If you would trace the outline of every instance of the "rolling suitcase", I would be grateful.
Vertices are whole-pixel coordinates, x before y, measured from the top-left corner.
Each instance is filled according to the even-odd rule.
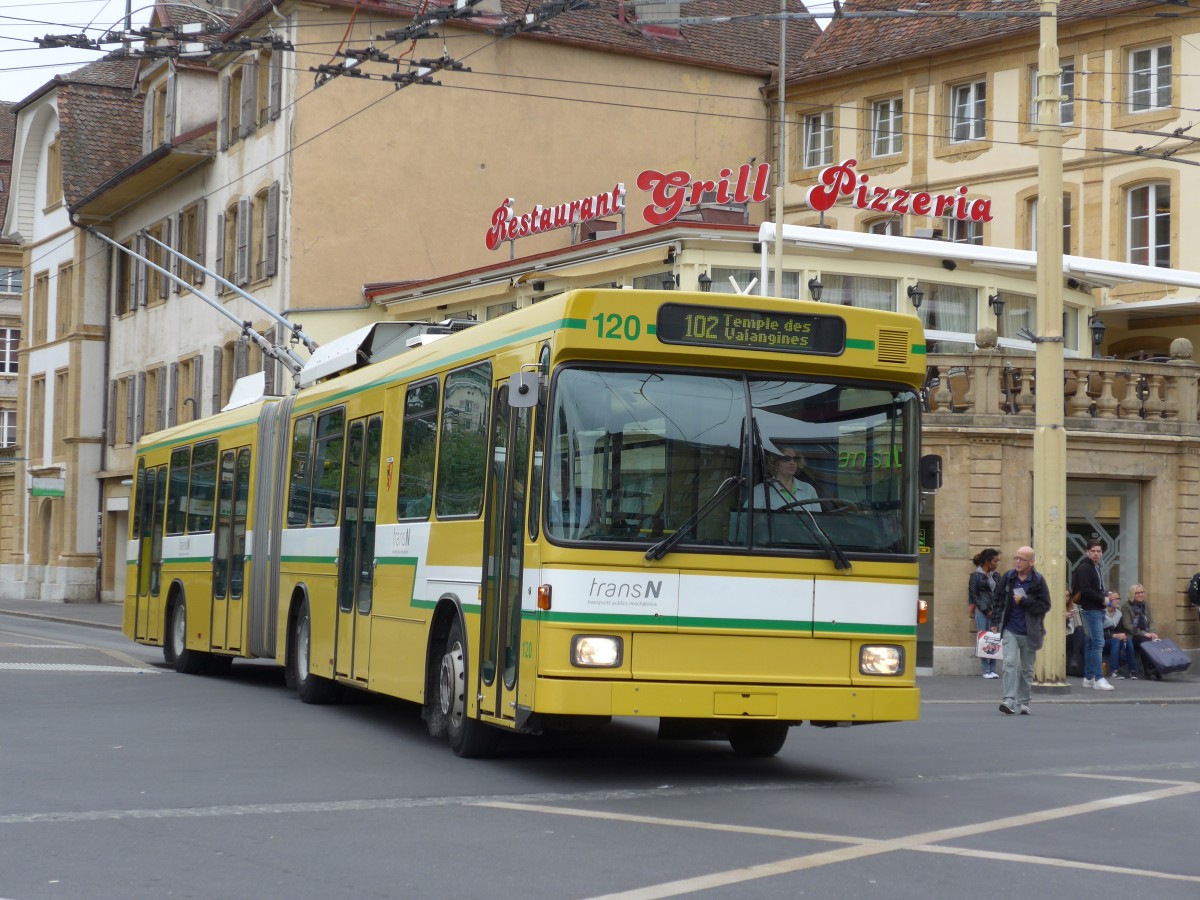
[[[1143,661],[1143,667],[1147,677],[1152,675],[1160,681],[1164,675],[1188,670],[1191,663],[1190,657],[1169,639],[1145,640],[1139,646]]]

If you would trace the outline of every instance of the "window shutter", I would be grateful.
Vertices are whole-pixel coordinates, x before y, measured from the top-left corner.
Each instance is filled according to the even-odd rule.
[[[136,259],[134,263],[136,270],[135,292],[134,307],[144,307],[147,302],[147,267],[143,259]],[[134,249],[140,256],[146,257],[147,243],[142,235],[138,234],[135,238]]]
[[[175,261],[176,257],[167,250],[155,247],[159,252],[160,263],[163,268],[173,272],[176,268]],[[170,292],[170,286],[174,283],[166,274],[158,273],[159,298],[163,300],[168,299]],[[172,217],[164,220],[161,241],[168,247],[172,246]]]
[[[220,78],[220,93],[218,115],[219,119],[218,130],[218,150],[223,151],[228,148],[229,142],[230,119],[229,115],[230,101],[230,80],[228,76]]]
[[[168,427],[174,427],[177,423],[177,400],[179,392],[179,362],[171,362],[169,369],[169,377],[167,387],[167,418],[166,423]]]
[[[124,443],[132,443],[135,441],[134,434],[134,410],[136,402],[136,378],[133,376],[127,376],[125,380],[126,386],[126,420],[124,438]]]
[[[142,142],[143,152],[147,153],[154,148],[151,145],[153,138],[154,100],[154,95],[153,91],[149,91],[146,96],[143,108],[143,125]]]
[[[250,342],[248,338],[242,337],[236,342],[235,347],[234,367],[233,378],[235,382],[239,379],[247,375]]]
[[[192,420],[202,418],[201,404],[201,400],[203,393],[203,354],[199,354],[194,357],[192,362],[193,374],[193,383],[191,396],[193,400],[192,411]]]
[[[224,234],[225,230],[225,216],[223,212],[217,215],[215,236],[216,242],[214,264],[214,269],[217,275],[228,278],[224,268],[225,264],[224,254],[225,246]],[[216,287],[216,293],[220,295],[225,293],[226,287],[223,282],[218,281]]]
[[[175,213],[167,221],[168,237],[166,243],[176,251],[183,251],[181,229],[183,213]],[[170,259],[166,267],[177,277],[187,277],[187,271],[177,254],[169,254]],[[181,291],[178,282],[171,280],[171,292],[177,294]]]
[[[282,51],[276,49],[270,54],[269,71],[269,120],[278,119],[281,113],[282,105],[281,101],[282,93],[283,68]]]
[[[154,424],[157,431],[166,427],[166,415],[168,391],[168,370],[160,367],[157,372],[156,384],[157,393]]]
[[[256,127],[256,119],[257,67],[256,63],[245,63],[242,68],[239,129],[239,135],[244,137],[252,133]]]
[[[264,381],[264,393],[269,396],[275,395],[275,385],[277,374],[277,361],[273,356],[264,353],[262,357]],[[265,335],[268,342],[274,347],[278,346],[279,340],[279,326],[275,325],[268,329]]]
[[[220,411],[222,404],[222,358],[223,352],[221,347],[218,346],[213,348],[212,404],[212,411],[214,414]]]
[[[194,247],[195,261],[201,265],[205,264],[206,259],[207,207],[207,200],[203,198],[198,203],[196,215],[196,228],[194,237],[195,243]],[[193,269],[192,278],[194,284],[203,285],[206,275],[198,269]]]
[[[265,211],[264,258],[264,275],[269,276],[275,275],[277,270],[279,218],[280,208],[280,193],[279,184],[276,180],[270,185],[267,197],[267,207]]]
[[[107,440],[108,446],[113,447],[116,443],[116,423],[117,409],[118,385],[116,380],[109,380],[107,423]]]
[[[247,284],[251,279],[250,243],[252,222],[251,207],[251,200],[249,196],[243,196],[238,199],[236,229],[236,262],[235,266],[236,278],[230,279],[240,286]]]
[[[139,440],[144,433],[145,424],[146,396],[146,373],[144,371],[137,373],[136,382],[135,428],[135,434],[134,441]]]
[[[171,143],[175,134],[176,101],[176,76],[173,70],[167,76],[165,96],[164,123],[164,139],[166,143]]]

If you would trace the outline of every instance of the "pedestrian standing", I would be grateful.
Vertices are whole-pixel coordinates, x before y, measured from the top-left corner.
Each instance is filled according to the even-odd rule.
[[[969,611],[974,617],[977,632],[991,630],[992,622],[991,610],[996,581],[995,572],[998,566],[999,551],[988,547],[975,556],[972,561],[976,568],[970,577],[968,586],[969,604]],[[996,670],[996,659],[980,657],[982,677],[986,679],[995,679],[1001,677]]]
[[[1018,549],[1014,558],[1014,567],[997,580],[992,609],[999,611],[997,617],[1002,634],[1003,660],[1003,698],[998,709],[1008,716],[1019,711],[1022,716],[1030,714],[1030,697],[1036,654],[1043,644],[1045,632],[1044,617],[1051,607],[1050,593],[1044,577],[1034,569],[1035,553],[1031,547],[1025,546]]]
[[[1071,592],[1080,608],[1087,638],[1085,649],[1083,688],[1110,691],[1115,689],[1104,676],[1102,665],[1104,642],[1104,613],[1109,600],[1120,598],[1116,592],[1106,590],[1100,562],[1103,554],[1103,543],[1095,537],[1086,544],[1087,559],[1079,563],[1072,574]]]

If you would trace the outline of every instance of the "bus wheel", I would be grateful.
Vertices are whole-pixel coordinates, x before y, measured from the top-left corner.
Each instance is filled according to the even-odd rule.
[[[729,742],[736,755],[746,758],[766,758],[775,756],[783,747],[787,739],[789,726],[778,723],[741,723],[733,726],[729,733]]]
[[[489,756],[494,752],[499,736],[498,731],[469,717],[467,713],[466,691],[467,687],[466,658],[461,627],[456,620],[450,628],[445,651],[440,665],[438,681],[438,712],[445,721],[450,745],[456,755],[466,758],[480,758]]]
[[[327,704],[336,701],[337,686],[334,682],[313,674],[310,670],[311,624],[308,601],[304,599],[294,625],[291,641],[291,652],[288,657],[289,664],[292,668],[292,676],[298,696],[303,702],[311,704]]]
[[[187,625],[186,600],[180,598],[172,605],[168,637],[171,654],[176,672],[184,674],[199,674],[204,670],[206,654],[188,649],[186,643],[188,630]]]

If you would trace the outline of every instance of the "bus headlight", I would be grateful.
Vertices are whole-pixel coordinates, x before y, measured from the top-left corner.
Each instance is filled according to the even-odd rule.
[[[623,642],[621,637],[601,635],[575,635],[572,640],[571,660],[573,665],[579,667],[620,667],[623,659]]]
[[[863,645],[860,650],[859,669],[861,674],[893,676],[903,674],[904,670],[904,647],[893,645]]]

